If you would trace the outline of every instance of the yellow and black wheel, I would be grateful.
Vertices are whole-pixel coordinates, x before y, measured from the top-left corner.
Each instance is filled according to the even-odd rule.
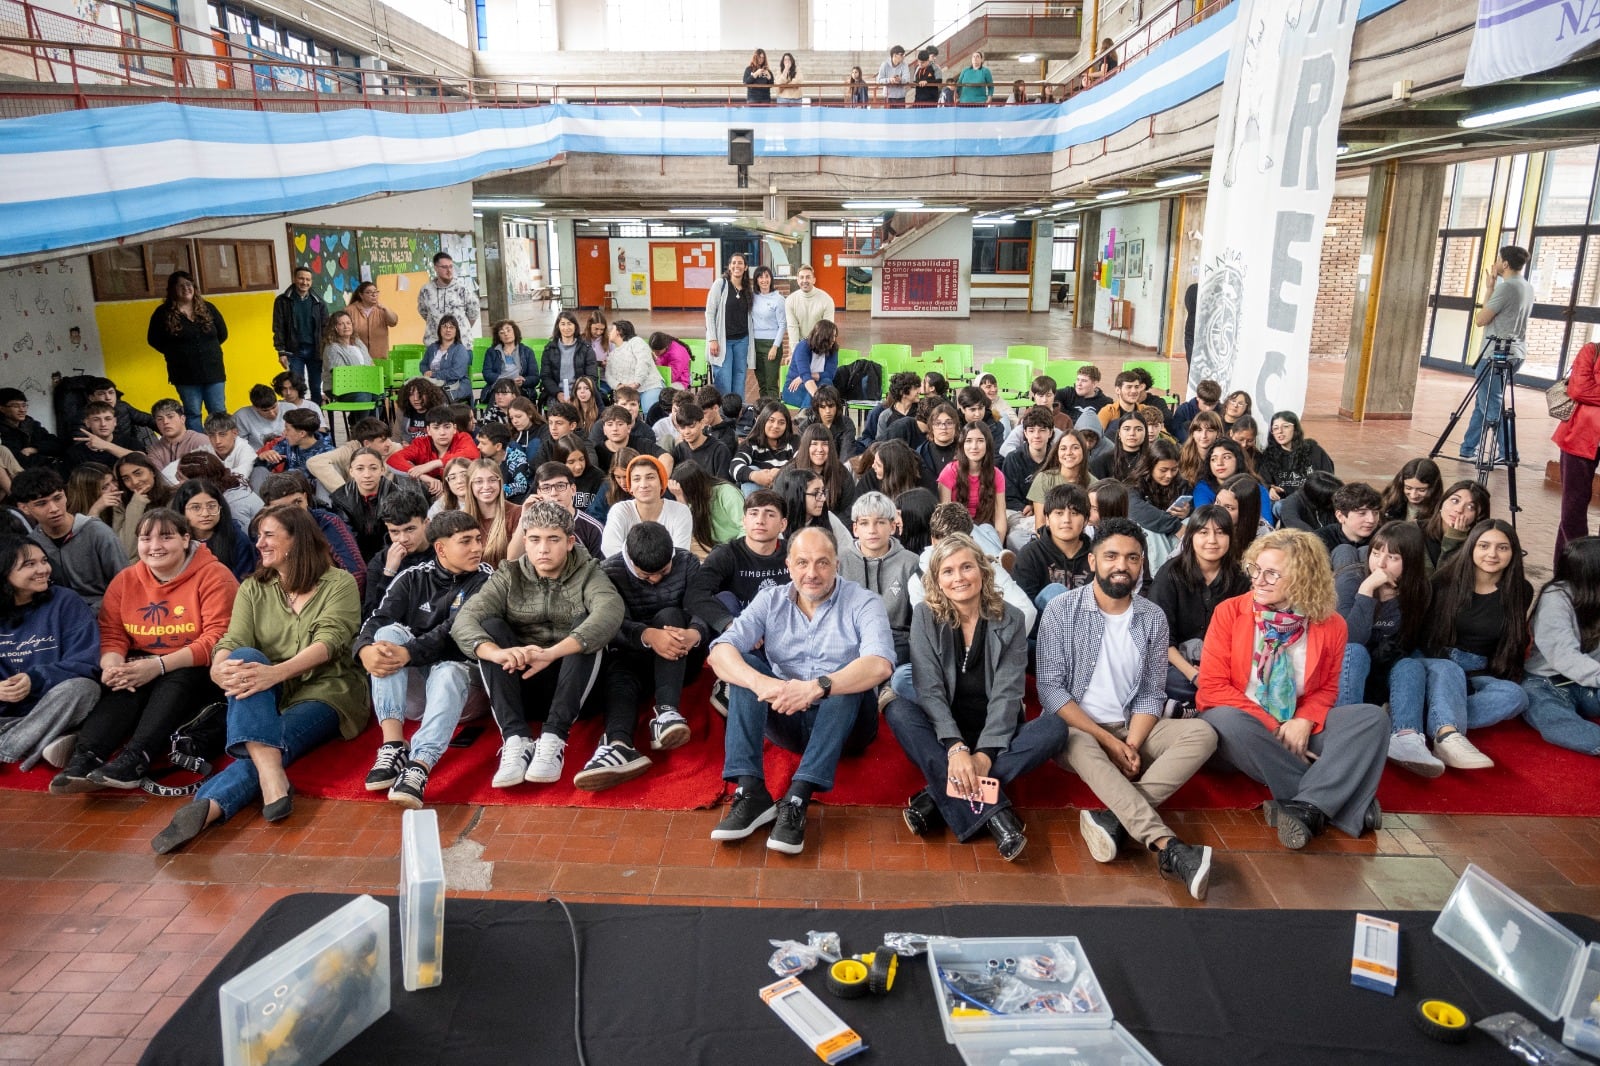
[[[1436,1041],[1453,1044],[1463,1042],[1471,1035],[1471,1019],[1458,1007],[1446,1001],[1434,999],[1424,999],[1418,1006],[1413,1016],[1415,1024],[1423,1034]]]
[[[892,987],[897,972],[898,956],[894,951],[886,946],[881,946],[876,952],[861,956],[862,961],[869,966],[868,986],[870,991],[876,995],[886,994]]]
[[[836,997],[848,999],[861,998],[869,993],[869,967],[862,962],[852,958],[838,960],[830,966],[827,976],[827,990]]]

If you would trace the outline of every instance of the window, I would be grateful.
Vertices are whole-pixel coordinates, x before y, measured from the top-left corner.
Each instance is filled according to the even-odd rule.
[[[1596,173],[1596,145],[1554,151],[1547,154],[1536,218],[1538,225],[1552,225],[1582,223],[1589,217],[1591,193]]]
[[[276,262],[272,242],[265,240],[196,240],[195,249],[201,292],[212,294],[277,288]]]
[[[714,51],[720,49],[720,27],[721,13],[719,0],[606,0],[607,37],[609,50],[650,52],[671,51]]]
[[[1032,223],[1000,223],[993,226],[975,226],[973,233],[972,274],[1028,274],[1031,268]]]
[[[811,0],[813,40],[821,49],[877,52],[885,50],[890,43],[887,39],[887,0]],[[801,71],[802,80],[808,75]]]
[[[167,278],[175,270],[193,271],[190,242],[186,240],[166,240],[102,250],[90,256],[91,278],[96,300],[101,301],[165,298]]]

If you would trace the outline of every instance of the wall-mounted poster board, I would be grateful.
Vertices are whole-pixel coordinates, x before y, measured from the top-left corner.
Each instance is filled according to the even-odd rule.
[[[290,224],[288,231],[292,259],[291,269],[308,266],[313,274],[312,290],[332,312],[347,305],[360,279],[355,229],[296,226]]]
[[[886,259],[882,266],[882,310],[887,311],[954,311],[959,309],[959,289],[961,278],[960,259]]]

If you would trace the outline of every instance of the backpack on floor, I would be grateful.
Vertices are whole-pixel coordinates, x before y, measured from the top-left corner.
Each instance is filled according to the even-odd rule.
[[[141,788],[149,794],[169,798],[186,797],[195,794],[203,782],[213,774],[215,763],[225,752],[227,706],[226,702],[215,702],[205,706],[192,718],[174,731],[166,767],[153,766],[141,782]],[[181,771],[198,775],[198,780],[182,785],[161,784],[159,779]]]

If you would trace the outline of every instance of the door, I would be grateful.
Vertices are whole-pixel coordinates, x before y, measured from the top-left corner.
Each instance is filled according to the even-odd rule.
[[[598,308],[605,305],[605,287],[611,283],[611,274],[609,238],[580,237],[575,238],[575,249],[577,261],[577,306],[585,308]]]
[[[704,310],[709,294],[710,287],[721,271],[717,241],[650,241],[650,259],[649,264],[651,308],[655,310]]]
[[[846,304],[845,269],[840,261],[844,246],[844,239],[840,237],[814,237],[811,242],[812,265],[816,278],[816,285],[833,299],[836,308],[844,308]]]

